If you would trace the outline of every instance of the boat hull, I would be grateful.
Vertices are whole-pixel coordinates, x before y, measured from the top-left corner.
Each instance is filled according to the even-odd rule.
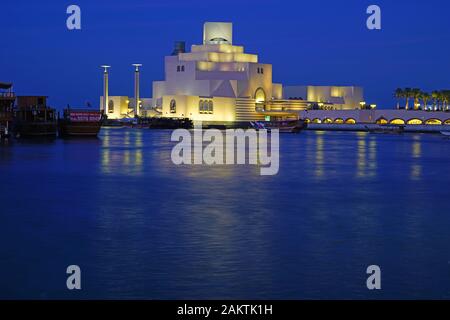
[[[101,122],[94,122],[96,123],[88,122],[81,122],[73,123],[62,121],[59,125],[59,135],[63,137],[96,137],[101,129]]]
[[[56,137],[57,129],[55,122],[31,122],[29,123],[25,122],[16,124],[14,131],[15,135],[21,137]]]
[[[304,120],[287,120],[285,121],[274,121],[270,122],[262,121],[251,122],[252,127],[257,130],[266,130],[270,131],[276,129],[281,133],[298,133],[307,128],[307,124]]]

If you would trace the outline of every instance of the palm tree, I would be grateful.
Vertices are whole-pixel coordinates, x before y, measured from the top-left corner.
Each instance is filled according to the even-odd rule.
[[[438,110],[443,111],[445,109],[446,101],[445,95],[443,90],[439,91],[438,92],[438,99],[439,103]]]
[[[438,108],[440,99],[440,95],[439,91],[433,91],[432,94],[433,104],[433,108],[435,112]]]
[[[419,99],[421,95],[421,90],[417,88],[415,88],[411,90],[411,96],[414,100],[414,104],[413,108],[414,110],[418,110],[419,104]]]
[[[448,110],[448,106],[450,99],[450,90],[445,90],[441,91],[442,95],[443,107],[443,111],[444,111]]]
[[[425,92],[421,92],[420,98],[422,99],[423,103],[423,109],[426,110],[427,108],[428,102],[431,98],[431,95],[429,93]]]
[[[399,88],[397,88],[394,94],[395,98],[396,96],[397,102],[397,109],[400,109],[400,101],[399,101],[400,99],[405,97],[405,94],[403,89]]]
[[[412,92],[412,89],[410,88],[405,88],[404,91],[404,95],[406,99],[406,104],[405,109],[408,110],[409,108],[409,100],[411,96]]]

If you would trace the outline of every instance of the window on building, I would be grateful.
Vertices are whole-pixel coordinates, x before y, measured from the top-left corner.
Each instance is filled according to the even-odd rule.
[[[177,72],[180,72],[181,69],[179,65],[177,67]]]
[[[114,102],[113,100],[109,100],[108,103],[108,113],[114,113]]]
[[[199,113],[202,114],[213,114],[213,102],[211,99],[210,101],[204,100],[200,100],[199,103]]]
[[[209,114],[213,114],[213,101],[209,101],[208,104],[208,112]]]
[[[185,71],[185,67],[183,64],[181,67],[181,72],[184,72]]]
[[[176,113],[176,102],[173,98],[170,103],[170,113]]]
[[[259,69],[262,71],[259,73],[264,74],[264,69],[263,68]]]

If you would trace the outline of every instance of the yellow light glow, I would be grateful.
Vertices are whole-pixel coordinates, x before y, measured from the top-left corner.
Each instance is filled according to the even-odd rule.
[[[402,119],[394,119],[390,121],[390,124],[399,125],[404,125],[405,123],[406,122]]]
[[[428,119],[425,123],[425,124],[430,125],[442,125],[442,121],[438,119]]]
[[[356,120],[352,118],[350,118],[346,120],[345,123],[348,124],[356,124]]]
[[[419,119],[411,119],[407,121],[407,124],[410,125],[422,125],[423,123],[423,121]]]

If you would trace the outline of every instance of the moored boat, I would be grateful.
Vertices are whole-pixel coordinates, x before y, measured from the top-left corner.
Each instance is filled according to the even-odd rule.
[[[298,120],[290,120],[268,121],[258,121],[250,122],[251,126],[256,130],[266,130],[270,131],[274,129],[278,129],[280,133],[297,133],[301,131],[307,127],[307,123],[304,120],[300,119]]]
[[[59,135],[63,137],[96,137],[98,134],[101,128],[103,117],[103,112],[95,110],[80,109],[76,109],[68,108],[63,111],[63,116],[58,121],[58,125]]]
[[[367,131],[370,133],[381,133],[390,134],[395,133],[399,134],[404,132],[405,128],[405,126],[401,125],[378,125],[377,127],[373,128],[368,128],[367,126]]]
[[[193,126],[193,121],[188,118],[170,118],[158,117],[148,118],[148,127],[151,129],[179,129],[177,128],[191,129]]]
[[[12,83],[4,83],[0,82],[0,139],[6,138],[10,136],[10,127],[12,123],[13,117],[13,109],[15,101],[15,95],[12,89]]]
[[[57,130],[55,109],[48,107],[46,103],[47,96],[17,96],[17,109],[15,110],[14,125],[14,133],[16,137],[56,137]]]

